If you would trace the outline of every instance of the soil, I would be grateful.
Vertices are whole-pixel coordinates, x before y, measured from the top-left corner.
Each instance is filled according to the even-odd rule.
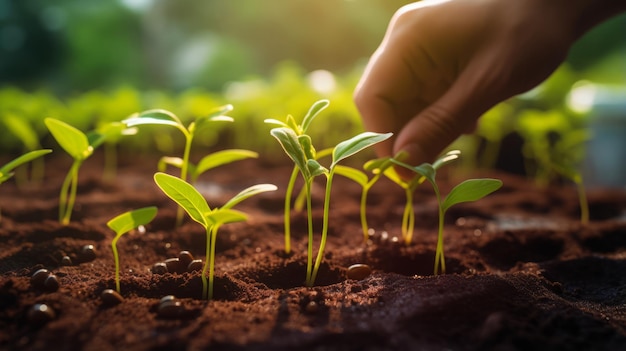
[[[456,171],[439,177],[444,194],[462,178],[488,176],[503,179],[504,187],[480,201],[451,208],[445,219],[446,274],[433,276],[437,221],[436,201],[432,192],[425,184],[415,195],[416,228],[412,244],[404,245],[399,238],[405,195],[399,187],[384,180],[375,186],[369,198],[368,217],[373,234],[366,244],[362,237],[358,206],[360,190],[357,184],[337,176],[332,196],[329,237],[321,270],[314,287],[306,287],[306,216],[300,212],[293,215],[292,254],[284,253],[283,214],[284,187],[292,168],[265,160],[246,160],[209,171],[197,184],[211,206],[219,206],[243,188],[260,183],[276,183],[280,190],[250,198],[236,207],[250,215],[249,221],[221,226],[217,241],[215,293],[211,301],[201,300],[202,286],[199,272],[152,273],[153,265],[188,251],[197,259],[204,259],[205,233],[200,225],[187,219],[180,228],[175,227],[176,206],[158,190],[151,178],[156,169],[156,157],[126,155],[120,162],[115,183],[102,180],[102,159],[97,155],[81,168],[78,200],[69,226],[58,224],[58,192],[70,162],[61,154],[46,157],[47,176],[44,184],[20,186],[13,180],[0,185],[0,350],[485,350],[626,350],[626,191],[611,189],[590,190],[591,223],[581,226],[576,191],[568,183],[541,188],[529,180],[505,173]],[[114,235],[105,222],[125,211],[152,205],[159,206],[157,218],[144,229],[123,235],[117,244],[121,262],[121,302],[117,304],[101,299],[102,290],[115,288],[112,243]],[[313,189],[317,251],[322,210],[323,183],[316,183]],[[58,289],[30,283],[34,271],[44,268],[57,277]],[[347,278],[348,267],[354,264],[367,264],[373,271],[360,280]],[[160,309],[161,297],[174,295],[181,309]],[[36,304],[46,304],[54,314],[41,316],[31,311]],[[94,245],[95,255],[82,254],[84,245]]]

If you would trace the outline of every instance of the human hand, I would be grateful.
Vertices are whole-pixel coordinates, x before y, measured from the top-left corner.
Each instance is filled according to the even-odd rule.
[[[378,145],[377,152],[380,156],[389,156],[403,150],[409,153],[408,162],[414,164],[433,161],[440,152],[462,134],[473,131],[479,117],[496,104],[514,95],[530,89],[548,77],[564,59],[570,46],[580,34],[573,2],[534,0],[515,1],[485,0],[466,1],[460,0],[428,0],[407,5],[396,12],[381,44],[372,57],[355,92],[355,102],[362,116],[365,128],[377,132],[394,132],[394,139]],[[570,10],[564,11],[569,2]]]

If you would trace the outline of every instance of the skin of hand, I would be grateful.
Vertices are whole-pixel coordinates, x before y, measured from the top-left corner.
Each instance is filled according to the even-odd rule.
[[[354,94],[354,100],[367,130],[378,132],[393,132],[395,137],[377,147],[376,151],[379,156],[389,156],[405,150],[409,155],[405,161],[412,164],[433,161],[442,150],[462,134],[472,132],[480,116],[496,104],[512,96],[528,90],[543,81],[563,62],[572,43],[594,23],[581,23],[580,16],[584,9],[590,6],[586,1],[530,0],[427,0],[403,6],[394,14],[381,44],[370,60]],[[609,16],[604,14],[586,15],[597,22]]]

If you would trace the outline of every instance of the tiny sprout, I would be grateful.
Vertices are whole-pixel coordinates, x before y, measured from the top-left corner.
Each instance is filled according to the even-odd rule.
[[[425,163],[414,167],[397,160],[392,160],[396,164],[406,168],[415,172],[422,177],[429,181],[436,195],[438,206],[438,236],[434,269],[434,275],[438,274],[440,266],[442,274],[445,274],[445,264],[443,238],[444,217],[447,210],[454,205],[459,203],[476,201],[499,189],[502,185],[502,180],[485,178],[483,179],[470,179],[464,181],[453,188],[443,201],[442,200],[438,186],[435,179],[437,161],[433,164]]]
[[[119,271],[119,258],[118,251],[116,246],[117,242],[122,235],[138,227],[146,224],[152,221],[156,215],[157,211],[157,207],[151,206],[153,207],[147,207],[126,212],[119,215],[107,222],[107,226],[117,234],[112,241],[112,247],[115,264],[115,275],[116,291],[121,294]]]
[[[11,172],[17,167],[40,157],[53,151],[49,149],[42,149],[28,152],[20,156],[1,167],[0,168],[0,184],[1,184],[11,178],[15,174]]]
[[[259,193],[277,190],[276,186],[271,184],[261,184],[252,186],[242,191],[227,202],[220,208],[211,209],[201,194],[190,184],[180,178],[163,173],[157,172],[154,176],[154,180],[158,187],[169,197],[186,211],[193,220],[202,225],[206,233],[206,248],[205,263],[202,270],[201,277],[203,284],[202,298],[207,299],[211,299],[213,295],[215,248],[218,230],[223,224],[244,221],[247,219],[247,215],[241,211],[233,210],[232,207],[244,200]],[[208,269],[209,281],[206,277]]]
[[[191,122],[188,126],[185,126],[178,116],[171,112],[166,110],[158,109],[149,110],[135,114],[122,121],[126,126],[131,127],[142,125],[165,125],[174,127],[181,131],[185,138],[185,145],[182,160],[174,162],[180,169],[180,178],[186,182],[188,178],[190,152],[192,143],[197,131],[210,122],[223,121],[232,122],[233,118],[224,115],[233,109],[232,105],[226,105],[215,109],[206,116],[200,117]],[[183,210],[179,209],[177,216],[177,226],[182,223]],[[172,157],[171,161],[175,160]]]
[[[78,178],[78,172],[83,162],[93,154],[94,150],[106,140],[115,136],[123,133],[126,128],[122,123],[112,123],[106,128],[85,134],[74,127],[62,121],[52,118],[46,118],[44,122],[52,135],[64,150],[72,157],[74,161],[62,185],[59,200],[59,221],[65,225],[69,224],[76,197]]]

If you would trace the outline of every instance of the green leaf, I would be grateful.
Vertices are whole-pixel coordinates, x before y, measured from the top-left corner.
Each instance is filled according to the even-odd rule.
[[[90,156],[93,151],[93,147],[89,143],[87,136],[82,132],[76,128],[62,121],[52,118],[45,118],[44,122],[52,135],[62,148],[73,158],[79,160],[83,160]]]
[[[217,209],[205,214],[206,219],[211,222],[211,225],[220,225],[228,223],[241,222],[247,220],[247,215],[243,212],[231,209],[225,209]]]
[[[375,174],[378,174],[385,171],[387,169],[392,165],[391,158],[391,157],[386,156],[388,157],[383,157],[371,160],[366,162],[363,167],[366,171],[369,171]]]
[[[302,135],[298,135],[298,140],[304,153],[306,158],[309,159],[317,159],[316,155],[316,151],[314,147],[313,146],[312,141],[309,135],[304,134]]]
[[[215,108],[209,112],[208,116],[205,117],[211,119],[215,118],[219,119],[220,118],[225,117],[228,119],[232,120],[232,118],[228,116],[225,115],[230,112],[234,109],[233,105],[229,104],[227,104],[222,106]]]
[[[201,174],[205,172],[210,169],[236,161],[248,158],[258,158],[258,153],[252,151],[240,149],[229,149],[215,152],[206,156],[199,161],[196,167],[196,174]]]
[[[31,161],[35,159],[44,155],[53,152],[49,149],[42,149],[38,150],[31,151],[20,156],[4,165],[4,166],[0,167],[0,183],[4,182],[12,176],[11,171],[15,168],[21,165]]]
[[[286,128],[275,128],[270,131],[271,135],[275,137],[281,145],[283,149],[286,153],[307,179],[311,177],[307,167],[307,158],[303,150],[296,134],[292,129]]]
[[[178,168],[182,168],[183,162],[182,158],[178,157],[172,157],[164,156],[159,159],[158,165],[157,167],[159,172],[165,172],[165,169],[166,171],[168,165],[174,167]]]
[[[403,162],[399,161],[395,159],[391,159],[394,164],[398,165],[413,171],[427,179],[430,183],[434,184],[435,182],[436,171],[434,167],[428,163],[424,163],[418,166],[412,166]],[[384,174],[387,175],[387,172]]]
[[[105,124],[96,130],[90,132],[86,135],[90,145],[95,149],[99,146],[104,142],[108,140],[115,140],[122,136],[125,130],[127,129],[125,124],[118,122],[113,122]]]
[[[336,146],[333,152],[333,161],[331,165],[331,168],[339,162],[344,159],[368,147],[392,137],[392,133],[385,133],[385,134],[370,132],[364,132],[340,143]]]
[[[305,133],[308,129],[311,123],[316,116],[329,105],[329,100],[322,99],[314,103],[308,111],[303,120],[301,125],[302,133]]]
[[[150,206],[126,212],[119,215],[107,222],[107,226],[115,232],[118,236],[123,234],[142,225],[148,224],[150,222],[154,219],[157,213],[157,207],[153,206]]]
[[[285,123],[281,121],[276,119],[273,119],[269,118],[271,119],[266,119],[265,118],[264,123],[271,124],[279,125],[281,127],[287,128],[291,129],[290,126]]]
[[[442,209],[444,212],[452,206],[459,203],[466,202],[476,201],[497,190],[502,186],[502,180],[485,178],[483,179],[470,179],[463,182],[454,187],[443,202],[442,205]]]
[[[272,184],[259,184],[247,188],[242,191],[229,200],[228,202],[221,207],[221,209],[226,209],[231,208],[242,201],[257,194],[265,192],[273,191],[278,190],[276,186]]]
[[[301,135],[303,132],[301,128],[296,122],[292,115],[288,115],[286,121],[287,126],[294,131],[297,135]]]
[[[178,117],[174,114],[166,110],[160,109],[155,109],[151,110],[148,110],[134,115],[122,121],[126,126],[131,127],[141,125],[168,125],[184,129],[184,126]]]
[[[210,212],[211,210],[203,196],[190,184],[177,177],[166,174],[166,173],[159,172],[154,175],[154,179],[158,187],[169,197],[184,209],[194,221],[198,222],[206,228],[209,224],[203,214]]]
[[[447,164],[459,158],[460,154],[460,150],[451,150],[444,155],[437,159],[432,165],[434,169],[438,169],[442,166]]]
[[[367,184],[369,179],[365,173],[358,170],[354,168],[341,165],[337,165],[335,168],[336,173],[352,180],[356,182],[364,188]]]
[[[320,164],[317,160],[313,159],[309,159],[308,161],[307,159],[307,169],[312,178],[323,174],[329,173],[328,172],[328,170]]]
[[[25,147],[29,150],[33,150],[40,147],[39,139],[36,132],[30,124],[23,119],[16,116],[12,114],[7,114],[3,119],[3,121],[11,132],[13,134],[24,143]]]

